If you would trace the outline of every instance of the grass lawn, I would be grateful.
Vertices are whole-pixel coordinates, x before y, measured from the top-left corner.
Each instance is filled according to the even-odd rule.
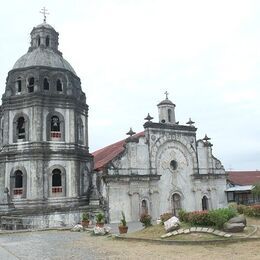
[[[154,239],[161,239],[161,235],[167,234],[166,233],[164,227],[165,226],[158,224],[160,225],[154,225],[152,226],[139,231],[134,232],[127,235],[127,237],[145,238]],[[187,234],[181,234],[176,236],[172,236],[168,238],[165,239],[170,240],[190,240],[195,241],[199,240],[201,241],[206,240],[221,239],[225,239],[227,238],[222,238],[211,234],[203,233],[191,233]],[[185,225],[181,225],[181,228],[189,228],[189,226]]]
[[[167,234],[166,233],[164,227],[165,226],[158,224],[160,225],[154,225],[152,226],[139,231],[134,232],[126,235],[128,237],[146,238],[153,239],[161,239],[161,235]],[[188,234],[181,234],[176,236],[172,236],[168,238],[165,239],[170,240],[186,240],[197,241],[220,239],[227,239],[222,237],[216,236],[212,234],[202,233],[190,233]],[[243,233],[234,233],[234,236],[239,237],[245,236],[251,233],[254,229],[253,227],[250,227],[250,225],[255,225],[259,226],[257,233],[254,235],[260,236],[260,218],[246,217],[248,226],[245,229]],[[191,227],[189,224],[185,223],[181,223],[181,228],[185,229]]]

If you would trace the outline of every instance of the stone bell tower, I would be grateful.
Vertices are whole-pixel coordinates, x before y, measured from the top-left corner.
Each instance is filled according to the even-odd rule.
[[[8,74],[5,92],[2,97],[2,103],[0,111],[0,125],[1,129],[0,140],[0,200],[6,201],[3,191],[6,187],[9,192],[9,196],[15,208],[27,214],[32,211],[42,212],[43,210],[49,214],[54,211],[56,215],[74,211],[73,219],[79,218],[75,212],[79,212],[80,207],[85,207],[89,201],[93,163],[93,156],[89,153],[88,142],[88,108],[85,95],[81,88],[80,79],[72,67],[63,57],[58,48],[59,42],[59,35],[52,26],[46,23],[46,17],[43,23],[33,28],[31,32],[31,42],[28,52],[16,61],[12,69]]]

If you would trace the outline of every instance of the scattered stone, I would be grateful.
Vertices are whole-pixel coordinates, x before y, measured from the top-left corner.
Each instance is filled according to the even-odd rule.
[[[227,233],[224,232],[221,232],[220,231],[219,236],[223,236]]]
[[[172,236],[172,232],[168,232],[170,233],[167,233],[161,236],[161,238],[166,238]]]
[[[246,226],[247,223],[246,220],[245,216],[242,214],[236,217],[231,218],[228,222],[229,223],[242,223]]]
[[[202,227],[197,227],[196,230],[196,232],[201,232],[202,231]]]
[[[196,227],[191,227],[190,230],[192,232],[196,232]]]
[[[84,230],[83,226],[81,224],[77,224],[70,230],[73,232],[80,232]]]
[[[110,233],[111,229],[110,227],[101,227],[95,226],[93,230],[93,233],[96,235],[106,235]]]
[[[178,233],[178,231],[174,231],[172,232],[173,236],[176,236]]]
[[[232,235],[231,234],[227,234],[227,233],[223,236],[226,238],[230,238]]]
[[[185,229],[184,232],[184,234],[186,234],[190,233],[190,229]]]
[[[183,234],[184,233],[184,229],[180,229],[176,232],[178,232],[178,234]]]
[[[157,226],[158,225],[162,223],[161,219],[157,219],[156,222]]]
[[[224,230],[226,232],[232,232],[230,233],[237,232],[243,232],[243,231],[245,227],[246,226],[242,223],[232,223],[226,222],[224,225],[223,231]]]
[[[179,229],[180,225],[179,219],[176,217],[174,216],[168,220],[164,222],[164,225],[166,232],[169,232]]]
[[[218,230],[216,230],[212,233],[218,236],[220,233],[220,231]]]

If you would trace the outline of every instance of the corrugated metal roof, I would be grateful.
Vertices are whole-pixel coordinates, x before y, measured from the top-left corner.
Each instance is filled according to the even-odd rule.
[[[252,185],[246,185],[242,186],[236,185],[238,186],[231,187],[225,190],[227,192],[242,191],[250,191],[252,190],[254,186]]]

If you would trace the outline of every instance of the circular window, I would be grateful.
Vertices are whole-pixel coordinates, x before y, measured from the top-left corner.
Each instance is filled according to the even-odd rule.
[[[178,165],[177,162],[178,161],[172,160],[170,163],[171,168],[174,170],[176,170]]]

